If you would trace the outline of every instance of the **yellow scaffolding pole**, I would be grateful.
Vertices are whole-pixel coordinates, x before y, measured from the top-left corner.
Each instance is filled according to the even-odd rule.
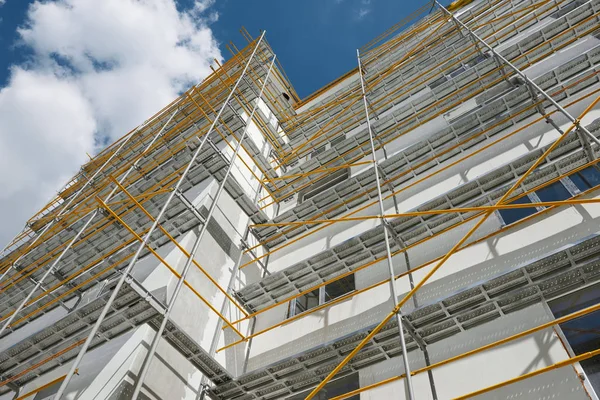
[[[247,312],[240,306],[236,300],[231,297],[226,290],[221,287],[218,283],[196,260],[192,258],[192,262],[219,291],[224,294],[227,299],[244,315],[247,316]],[[116,179],[111,176],[110,178],[129,199],[153,222],[157,221]],[[191,258],[191,254],[177,242],[159,222],[157,226],[161,231],[187,258]]]
[[[599,303],[545,323],[491,343],[432,364],[422,368],[412,371],[412,376],[440,367],[485,351],[503,345],[532,334],[581,317],[600,310],[600,303]],[[342,400],[372,389],[403,379],[405,374],[396,376],[368,385],[342,395],[334,397],[330,400]],[[471,393],[467,396],[473,397],[476,394],[481,394],[499,387],[498,385],[493,385],[495,386]],[[469,397],[459,397],[463,399]],[[503,386],[509,383],[501,384]]]

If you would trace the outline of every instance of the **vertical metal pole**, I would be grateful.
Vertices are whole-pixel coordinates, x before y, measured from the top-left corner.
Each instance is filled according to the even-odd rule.
[[[104,168],[120,151],[124,146],[135,134],[138,131],[145,125],[149,122],[147,121],[137,129],[128,136],[119,147],[107,160],[85,183],[69,201],[58,214],[57,217],[50,221],[44,228],[41,233],[36,236],[33,241],[28,247],[29,248],[35,244],[40,237],[44,235],[47,230],[56,222],[58,221],[60,216],[66,211],[70,205],[79,195]],[[27,254],[26,252],[13,262],[13,265],[17,263],[23,256]],[[0,279],[0,283],[4,278],[6,272],[5,272]],[[9,246],[7,245],[2,252]]]
[[[359,50],[357,48],[357,57],[362,94],[366,117],[367,126],[369,134],[372,157],[373,167],[375,175],[380,213],[381,226],[383,230],[387,255],[387,261],[390,277],[390,290],[394,309],[398,301],[398,296],[396,292],[395,281],[395,277],[388,234],[386,226],[385,215],[381,190],[376,153],[370,121],[366,95]],[[396,315],[402,351],[402,354],[406,377],[406,387],[409,400],[414,400],[414,394],[406,344],[404,336],[401,311],[399,311]]]
[[[138,397],[149,369],[151,362],[161,338],[182,287],[195,255],[207,230],[209,222],[215,210],[228,178],[233,168],[234,164],[255,112],[258,107],[259,97],[247,121],[242,134],[238,142],[226,172],[219,186],[209,209],[203,225],[193,245],[180,277],[177,283],[170,301],[163,317],[161,324],[154,337],[149,350],[144,359],[138,377],[132,396],[132,400],[136,400]],[[260,44],[258,42],[246,66],[250,65],[253,57]],[[267,75],[260,92],[261,96],[269,76]],[[275,60],[274,56],[269,71],[270,72]],[[238,81],[239,83],[245,72],[245,68],[242,75]],[[222,106],[227,106],[227,102]]]
[[[501,61],[523,79],[529,87],[533,89],[548,101],[573,124],[574,124],[577,130],[581,130],[587,137],[600,146],[600,142],[587,128],[580,124],[579,120],[575,118],[565,109],[519,69],[511,63],[486,42],[478,36],[476,34],[436,0],[434,0],[438,7],[447,15],[459,25],[468,32],[468,34],[489,50],[495,57]]]

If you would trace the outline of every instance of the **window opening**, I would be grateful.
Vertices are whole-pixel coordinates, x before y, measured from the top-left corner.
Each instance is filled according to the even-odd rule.
[[[596,166],[591,166],[568,176],[571,180],[581,191],[585,191],[598,185],[600,185],[600,172]]]
[[[355,281],[354,274],[353,274],[327,284],[323,287],[314,290],[289,302],[290,303],[288,317],[294,316],[326,303],[353,291],[355,290]]]
[[[559,201],[565,200],[571,198],[571,193],[567,189],[561,182],[557,181],[535,192],[539,198],[542,202]]]
[[[299,204],[323,192],[348,179],[350,175],[349,167],[345,169],[339,170],[332,173],[328,176],[318,181],[313,185],[300,191],[298,195],[298,200]]]
[[[600,341],[600,311],[597,311],[572,320],[559,325],[562,332],[575,356],[590,351],[596,350]],[[547,303],[556,319],[596,304],[600,301],[600,284],[585,288],[558,298]],[[600,390],[600,357],[595,357],[579,362],[592,387],[598,394]]]
[[[534,207],[530,208],[522,208],[504,209],[500,209],[499,212],[505,225],[509,225],[536,213],[537,209]],[[532,202],[528,196],[524,196],[520,198],[513,201],[507,204],[528,204]]]

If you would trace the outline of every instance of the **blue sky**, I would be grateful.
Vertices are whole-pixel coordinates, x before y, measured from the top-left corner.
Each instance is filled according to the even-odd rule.
[[[261,28],[267,30],[267,37],[300,96],[304,97],[356,66],[355,50],[383,32],[422,5],[426,1],[397,0],[256,0],[218,0],[207,11],[218,13],[218,20],[209,24],[215,37],[219,41],[222,55],[227,58],[231,55],[223,44],[233,41],[237,46],[245,44],[239,30],[244,25],[253,36],[257,36]],[[26,61],[30,51],[24,46],[20,46],[16,29],[24,23],[31,0],[8,0],[0,9],[0,76],[0,86],[4,86],[9,76],[9,66]],[[178,8],[183,9],[191,6],[192,0],[178,1]]]
[[[232,41],[239,47],[246,43],[238,29],[243,25],[256,38],[262,28],[299,95],[304,97],[357,66],[355,50],[383,32],[425,3],[399,0],[25,0],[0,0],[0,185],[3,189],[0,193],[0,248],[22,229],[24,222],[54,196],[88,159],[87,154],[95,154],[108,143],[128,132],[171,101],[180,93],[209,74],[213,59],[223,60],[232,57],[224,45]]]

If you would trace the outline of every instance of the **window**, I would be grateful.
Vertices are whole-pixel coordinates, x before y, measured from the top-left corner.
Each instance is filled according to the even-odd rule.
[[[525,218],[537,212],[536,208],[532,207],[533,208],[520,208],[504,209],[500,209],[499,212],[505,224],[508,225]],[[525,204],[532,203],[528,196],[524,196],[507,204]]]
[[[466,70],[465,66],[461,66],[455,69],[447,75],[451,78],[453,78],[458,75],[459,75]]]
[[[282,91],[282,96],[284,97],[286,101],[290,101],[290,97],[287,93],[283,92]]]
[[[543,202],[560,201],[568,199],[573,196],[571,194],[565,187],[561,182],[555,182],[535,192],[538,196],[541,201]]]
[[[355,285],[354,274],[353,274],[327,284],[323,287],[314,290],[291,301],[289,308],[289,317],[294,316],[342,296],[355,290]]]
[[[480,54],[478,55],[466,63],[466,65],[470,68],[471,68],[490,57],[489,56],[488,54]]]
[[[600,339],[600,311],[597,311],[572,320],[559,325],[575,356],[586,352],[596,350]],[[556,319],[596,304],[600,301],[600,285],[598,284],[569,294],[548,302],[549,306]],[[594,357],[580,362],[580,364],[586,375],[588,380],[595,391],[600,394],[600,357]]]
[[[585,191],[596,186],[600,184],[600,172],[596,166],[591,166],[568,176],[571,180],[581,191]]]
[[[347,169],[338,170],[330,174],[323,179],[319,180],[314,184],[304,189],[299,191],[298,198],[299,204],[323,192],[348,179],[350,175],[350,168],[345,168]]]
[[[313,398],[317,400],[325,400],[351,392],[360,388],[359,377],[358,371],[352,374],[330,382]],[[311,391],[307,391],[288,398],[285,400],[303,400]],[[360,400],[360,394],[359,394],[346,398],[350,400]]]

